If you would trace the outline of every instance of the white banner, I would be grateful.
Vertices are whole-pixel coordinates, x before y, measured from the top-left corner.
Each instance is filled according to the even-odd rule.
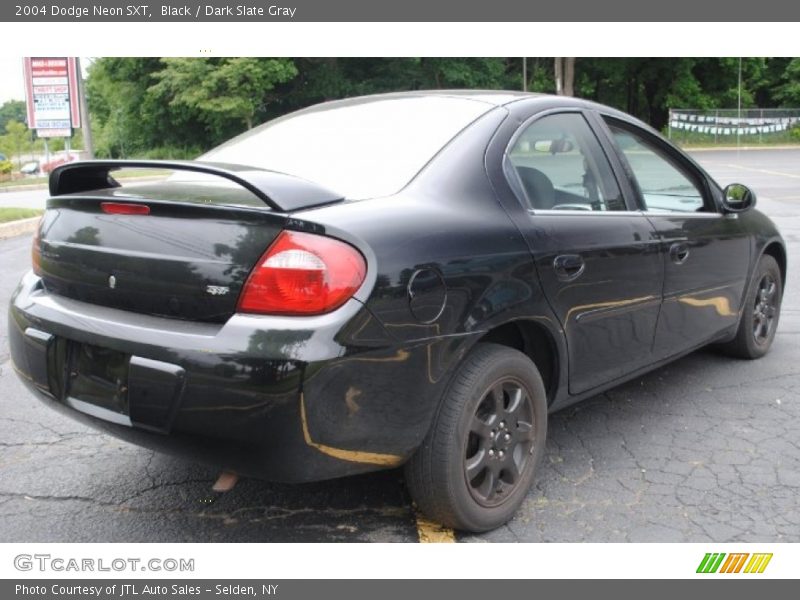
[[[669,123],[672,129],[715,135],[752,135],[784,131],[790,128],[790,124],[786,122],[774,124],[766,124],[757,126],[727,127],[701,125],[683,120],[674,119]]]
[[[599,578],[738,579],[800,578],[800,544],[778,543],[707,543],[512,544],[506,543],[478,544],[253,544],[188,543],[102,544],[4,544],[0,553],[0,577],[37,579],[124,578],[236,578],[257,577],[301,579],[393,578],[397,577],[457,579],[503,577],[510,573],[519,578]],[[503,569],[479,569],[469,565],[486,564],[487,554],[502,562]],[[765,567],[761,573],[744,573],[748,566]]]

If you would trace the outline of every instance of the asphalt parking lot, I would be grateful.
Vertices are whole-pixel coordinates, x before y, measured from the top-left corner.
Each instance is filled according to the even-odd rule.
[[[482,535],[455,535],[456,541],[749,542],[800,541],[800,286],[795,265],[800,258],[800,150],[700,151],[694,155],[723,185],[737,180],[750,186],[759,194],[759,207],[777,221],[788,244],[790,269],[779,330],[771,353],[757,362],[736,361],[710,351],[701,351],[551,417],[547,449],[537,482],[516,518],[504,528]],[[288,486],[243,479],[230,493],[212,493],[216,471],[132,446],[72,423],[38,404],[17,379],[8,359],[6,309],[11,291],[29,263],[29,236],[0,241],[0,462],[0,542],[137,542],[418,541],[432,532],[427,526],[421,529],[398,471],[310,485]],[[42,204],[44,191],[0,193],[1,206]]]

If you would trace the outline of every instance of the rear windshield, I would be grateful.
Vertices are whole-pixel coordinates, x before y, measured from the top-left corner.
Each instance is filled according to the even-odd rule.
[[[374,99],[331,103],[295,113],[269,122],[239,136],[202,156],[197,160],[240,164],[278,171],[307,179],[353,200],[390,195],[402,189],[438,151],[471,122],[493,108],[490,104],[457,97],[411,96],[400,98]]]

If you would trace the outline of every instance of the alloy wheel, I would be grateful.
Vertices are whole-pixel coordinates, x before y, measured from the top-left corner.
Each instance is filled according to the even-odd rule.
[[[757,344],[762,345],[768,341],[774,328],[777,311],[777,291],[778,287],[776,281],[771,273],[766,273],[759,283],[755,296],[753,314],[753,336]]]
[[[534,416],[533,407],[528,391],[517,379],[507,378],[497,382],[489,388],[478,405],[471,421],[464,456],[464,473],[471,496],[482,506],[491,507],[501,505],[518,485],[532,456],[535,439]]]

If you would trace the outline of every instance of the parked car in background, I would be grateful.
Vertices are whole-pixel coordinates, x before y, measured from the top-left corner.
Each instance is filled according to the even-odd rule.
[[[277,119],[229,141],[194,162],[100,161],[62,164],[51,175],[47,209],[33,243],[33,267],[13,294],[9,315],[10,354],[21,379],[49,406],[122,438],[257,477],[296,483],[403,466],[413,500],[432,520],[460,529],[483,532],[509,520],[528,494],[545,447],[548,415],[713,342],[735,357],[757,359],[770,349],[778,323],[787,266],[785,244],[772,221],[755,209],[756,195],[741,183],[721,188],[701,167],[649,127],[618,110],[572,98],[505,92],[433,91],[383,95],[326,103]],[[177,174],[159,183],[122,187],[112,175],[125,167],[169,168]]]
[[[46,174],[50,173],[59,166],[75,161],[76,157],[73,155],[65,155],[54,159],[41,165],[41,171]]]
[[[20,173],[27,176],[33,176],[38,175],[41,171],[41,169],[39,161],[30,161],[21,166]]]

